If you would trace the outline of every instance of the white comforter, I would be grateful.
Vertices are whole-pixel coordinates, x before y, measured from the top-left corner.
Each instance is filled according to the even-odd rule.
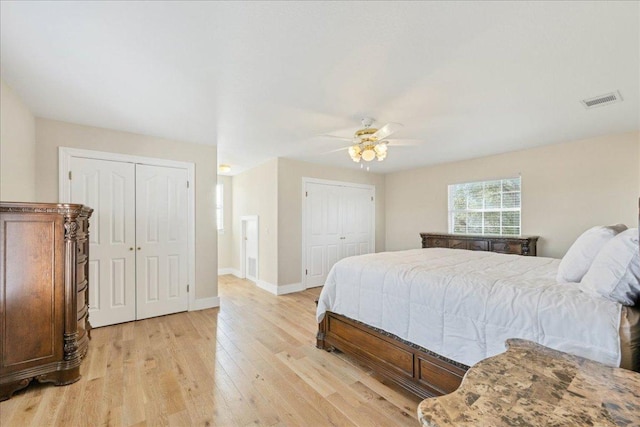
[[[396,335],[448,358],[470,366],[483,359],[505,351],[504,343],[507,338],[521,338],[531,340],[546,346],[601,362],[611,366],[619,366],[621,356],[618,331],[621,305],[599,297],[594,297],[580,291],[577,284],[555,282],[559,259],[436,248],[362,255],[343,259],[334,265],[319,298],[317,318],[320,322],[327,310],[352,318]]]

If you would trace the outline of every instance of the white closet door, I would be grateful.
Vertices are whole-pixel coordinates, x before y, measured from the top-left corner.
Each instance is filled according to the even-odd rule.
[[[311,287],[324,285],[327,275],[335,263],[344,257],[369,253],[373,251],[374,245],[374,235],[373,231],[374,213],[373,188],[351,187],[347,185],[314,183],[308,182],[305,186],[305,227],[303,231],[305,235],[305,287]]]
[[[187,276],[187,171],[183,169],[144,165],[136,165],[136,220],[137,264],[137,319],[141,319],[188,310]]]
[[[373,243],[371,233],[373,226],[373,191],[367,188],[347,187],[342,187],[341,201],[342,243],[341,258],[357,255],[366,254],[372,252]]]
[[[341,187],[314,183],[307,183],[306,188],[306,260],[306,286],[310,287],[324,285],[327,275],[333,264],[341,258],[341,223],[340,219]]]
[[[136,320],[135,283],[135,174],[135,164],[128,163],[72,157],[70,162],[71,178],[70,202],[84,204],[94,209],[90,222],[89,300],[90,322],[95,327]]]

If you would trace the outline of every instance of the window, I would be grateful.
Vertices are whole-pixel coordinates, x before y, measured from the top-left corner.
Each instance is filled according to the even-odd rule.
[[[218,183],[216,186],[216,220],[217,228],[218,232],[223,233],[224,231],[224,220],[223,213],[224,201],[224,188],[222,183]]]
[[[449,209],[449,232],[459,234],[472,234],[521,235],[521,178],[514,178],[448,185]]]

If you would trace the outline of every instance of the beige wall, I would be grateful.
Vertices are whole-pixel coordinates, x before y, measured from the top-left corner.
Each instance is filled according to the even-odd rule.
[[[273,159],[263,164],[232,177],[233,197],[232,209],[233,215],[232,268],[241,271],[241,216],[252,215],[259,215],[259,250],[258,279],[272,285],[278,285],[278,237],[277,233],[278,227],[278,188],[277,183],[278,171],[278,159]]]
[[[216,146],[191,144],[117,131],[36,118],[36,168],[37,200],[45,202],[58,202],[58,150],[60,146],[117,153],[195,163],[196,224],[196,299],[217,296],[217,246],[215,216]]]
[[[376,235],[375,250],[379,252],[385,250],[385,176],[355,169],[338,168],[281,158],[279,160],[278,175],[278,285],[296,284],[301,282],[302,260],[302,177],[375,185],[376,202]]]
[[[232,268],[233,263],[232,262],[233,223],[232,196],[232,178],[229,176],[218,175],[218,184],[223,184],[223,223],[224,231],[218,233],[218,270]]]
[[[538,255],[560,258],[581,232],[594,225],[623,222],[629,226],[636,226],[638,219],[638,197],[640,193],[639,133],[626,133],[546,146],[522,151],[417,169],[386,175],[386,246],[388,251],[420,247],[419,232],[447,232],[447,184],[513,176],[520,173],[522,177],[522,234],[540,235]]]
[[[5,82],[0,79],[0,200],[9,201],[36,201],[35,168],[35,119],[31,112],[18,96]]]

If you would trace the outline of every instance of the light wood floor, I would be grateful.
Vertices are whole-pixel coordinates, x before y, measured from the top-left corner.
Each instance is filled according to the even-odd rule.
[[[88,354],[82,366],[82,379],[77,383],[62,387],[34,384],[0,404],[0,422],[2,426],[94,426],[197,425],[214,426],[275,425],[308,426],[341,425],[375,426],[418,425],[416,410],[419,400],[401,391],[387,387],[344,355],[315,349],[315,300],[321,288],[278,297],[261,290],[252,283],[229,276],[220,276],[221,308],[172,315],[101,328],[93,330]]]

